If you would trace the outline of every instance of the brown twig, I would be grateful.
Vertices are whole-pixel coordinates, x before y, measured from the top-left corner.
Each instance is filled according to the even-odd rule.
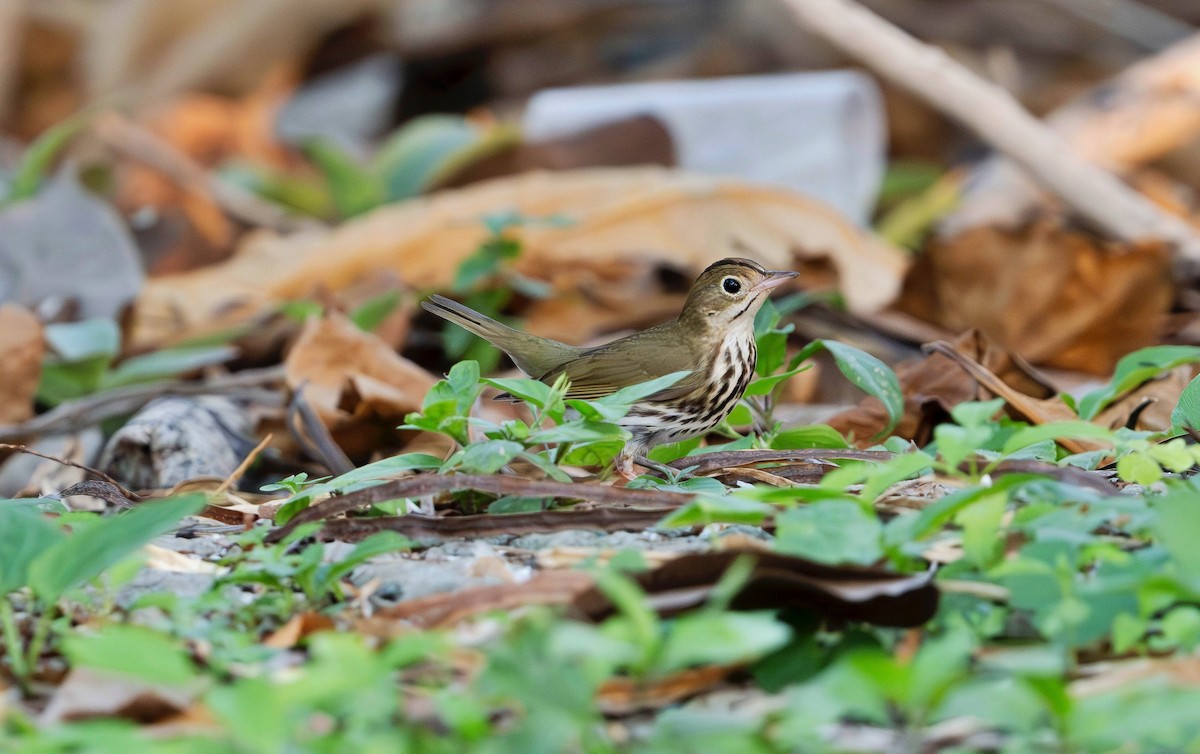
[[[1078,155],[1117,173],[1126,173],[1193,141],[1200,132],[1200,78],[1193,75],[1200,63],[1200,34],[1192,34],[1178,43],[1126,69],[1049,114],[1044,123],[1062,137]],[[940,232],[949,235],[980,225],[997,224],[1014,225],[1029,216],[1029,211],[1045,198],[1043,193],[1015,163],[997,154],[974,167],[960,205],[941,222]]]
[[[238,466],[213,492],[214,497],[224,495],[244,474],[249,467],[258,456],[269,444],[273,438],[273,434],[268,433],[257,446],[249,452]]]
[[[301,524],[328,519],[382,501],[423,496],[443,492],[472,490],[499,495],[516,495],[534,497],[550,497],[635,506],[652,506],[661,512],[690,502],[694,496],[683,493],[634,489],[601,485],[564,483],[498,475],[424,474],[393,481],[323,501],[299,513],[287,524],[271,532],[265,541],[278,542]],[[497,521],[511,520],[510,516],[495,516]]]
[[[522,534],[580,529],[610,532],[624,530],[640,531],[652,527],[674,508],[665,507],[657,509],[623,508],[603,508],[492,515],[486,514],[463,516],[434,517],[417,515],[346,518],[326,521],[322,528],[321,537],[346,541],[358,541],[370,535],[383,531],[395,531],[410,537],[473,538],[510,534]]]
[[[852,0],[781,0],[807,29],[822,37],[841,50],[969,127],[980,137],[1015,160],[1040,182],[1095,226],[1123,240],[1161,239],[1175,245],[1182,260],[1200,266],[1200,236],[1185,220],[1169,214],[1126,185],[1113,174],[1077,156],[1061,138],[1026,111],[1008,92],[976,75],[934,46],[924,44]]]
[[[112,417],[135,412],[153,399],[167,395],[228,394],[282,382],[284,375],[283,366],[256,370],[249,370],[196,382],[165,382],[119,388],[64,403],[52,410],[20,424],[0,425],[0,441],[18,440],[43,434],[68,432],[88,426]]]
[[[115,487],[126,497],[132,500],[138,499],[137,495],[124,487],[109,475],[97,469],[77,462],[33,450],[24,445],[0,442],[0,449],[6,449],[38,457],[82,470],[96,476]]]

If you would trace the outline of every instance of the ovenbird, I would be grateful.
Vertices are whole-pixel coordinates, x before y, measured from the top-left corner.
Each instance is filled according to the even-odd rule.
[[[516,330],[438,294],[423,303],[423,308],[472,332],[508,354],[517,367],[528,376],[550,384],[564,372],[569,379],[568,398],[598,399],[619,389],[679,371],[688,373],[675,384],[638,402],[618,424],[632,434],[616,462],[617,473],[631,479],[634,460],[643,461],[646,450],[660,443],[678,441],[708,433],[732,411],[753,376],[757,356],[753,322],[770,290],[798,274],[790,271],[768,271],[752,260],[728,257],[705,268],[693,285],[678,318],[597,347],[581,348]]]

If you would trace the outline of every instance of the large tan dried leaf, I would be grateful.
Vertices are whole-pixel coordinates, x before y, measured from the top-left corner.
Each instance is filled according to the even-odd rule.
[[[31,312],[13,304],[0,305],[0,424],[17,423],[33,416],[34,400],[41,373],[44,344],[41,324]]]
[[[1121,356],[1156,342],[1174,295],[1170,277],[1170,256],[1160,244],[1098,245],[1095,241],[1050,222],[1040,222],[1014,232],[988,227],[966,231],[947,241],[934,243],[911,270],[899,308],[955,332],[976,328],[1004,348],[1036,364],[1107,375]]]
[[[332,426],[356,412],[357,406],[347,404],[345,399],[348,393],[386,411],[390,417],[418,410],[427,391],[438,380],[422,368],[397,354],[375,335],[364,332],[342,315],[331,314],[322,318],[309,321],[284,362],[286,380],[292,390],[303,388],[306,400],[315,409],[327,426]]]
[[[237,308],[252,313],[272,301],[308,296],[318,285],[337,290],[381,269],[393,271],[410,288],[448,287],[459,264],[488,236],[481,219],[490,214],[515,211],[526,217],[562,216],[569,224],[531,223],[512,230],[525,249],[517,265],[523,272],[550,282],[557,290],[600,305],[571,313],[604,309],[639,317],[658,265],[670,265],[690,275],[725,255],[754,256],[770,267],[793,268],[799,259],[827,258],[835,270],[848,305],[855,311],[870,311],[886,305],[897,293],[908,259],[903,252],[863,232],[821,202],[786,190],[658,168],[640,167],[533,173],[486,182],[382,208],[330,232],[311,232],[284,238],[261,233],[249,239],[230,262],[198,272],[151,281],[139,302],[134,337],[140,343],[158,341]],[[633,322],[608,320],[607,328]]]

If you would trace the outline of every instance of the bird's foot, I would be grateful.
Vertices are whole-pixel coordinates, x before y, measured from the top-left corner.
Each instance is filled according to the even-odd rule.
[[[691,477],[691,475],[683,471],[650,459],[648,457],[639,455],[634,457],[634,462],[638,465],[650,470],[656,471],[663,475],[666,480],[680,481]]]

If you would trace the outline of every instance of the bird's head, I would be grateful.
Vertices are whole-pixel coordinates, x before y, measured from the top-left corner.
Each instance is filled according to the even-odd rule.
[[[749,327],[771,290],[786,281],[797,276],[797,272],[765,270],[759,263],[743,258],[725,258],[711,265],[700,274],[690,290],[680,318],[705,323],[706,327],[728,328],[744,323]]]

